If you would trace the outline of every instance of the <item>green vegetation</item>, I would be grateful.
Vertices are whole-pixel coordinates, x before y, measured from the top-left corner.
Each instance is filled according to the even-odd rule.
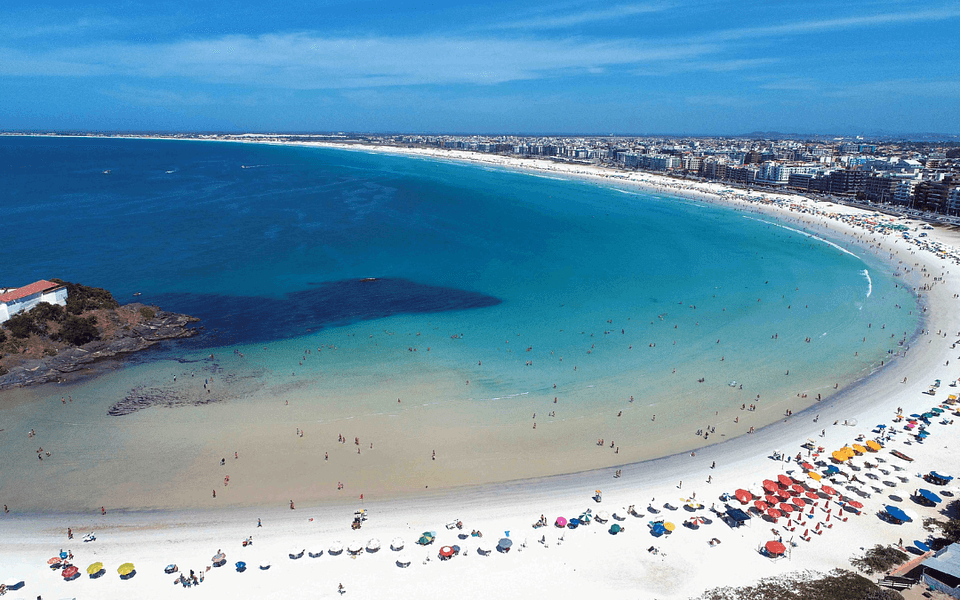
[[[145,306],[140,309],[140,313],[142,317],[146,320],[152,320],[156,315],[155,311],[151,308]]]
[[[858,569],[869,574],[888,571],[895,566],[904,563],[909,557],[907,554],[892,546],[883,546],[878,544],[866,551],[862,557],[855,558],[851,560],[851,564]]]
[[[89,310],[118,308],[119,304],[113,297],[111,293],[105,289],[86,286],[57,279],[50,279],[56,283],[61,284],[66,286],[68,294],[66,309],[68,313],[77,315]]]
[[[41,333],[32,316],[28,313],[20,313],[9,318],[4,325],[11,333],[13,337],[23,339],[27,338],[33,333]]]
[[[36,323],[44,323],[51,321],[58,323],[62,323],[66,315],[64,308],[59,305],[44,302],[40,302],[32,309],[27,313],[33,318]]]
[[[6,340],[6,334],[4,331],[0,330],[0,344],[3,344]]]
[[[895,591],[881,588],[866,578],[847,570],[835,569],[825,576],[821,574],[809,572],[799,572],[763,579],[754,585],[735,588],[729,587],[711,589],[695,600],[903,600],[903,596]]]
[[[946,506],[947,515],[954,515],[947,520],[943,521],[933,518],[926,518],[923,523],[924,529],[934,532],[938,532],[944,546],[954,543],[960,542],[960,519],[956,518],[960,511],[960,500],[954,500]]]
[[[60,339],[72,345],[79,346],[100,338],[96,317],[91,316],[86,318],[82,318],[71,315],[66,318],[59,335]]]

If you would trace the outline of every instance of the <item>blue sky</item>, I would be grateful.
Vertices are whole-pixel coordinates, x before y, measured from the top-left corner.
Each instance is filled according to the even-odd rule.
[[[519,2],[474,4],[308,0],[278,3],[257,1],[56,2],[7,0],[0,4],[0,129],[275,131],[372,131],[530,133],[619,133],[734,134],[760,130],[791,132],[960,132],[960,3],[934,0],[802,1]]]

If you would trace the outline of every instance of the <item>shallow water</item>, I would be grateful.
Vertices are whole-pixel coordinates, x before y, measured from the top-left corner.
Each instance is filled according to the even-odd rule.
[[[208,327],[201,336],[134,357],[125,368],[83,383],[8,392],[0,403],[0,466],[0,499],[13,507],[54,508],[207,506],[210,502],[244,504],[360,493],[388,495],[441,486],[504,480],[621,464],[703,445],[767,423],[871,372],[918,323],[914,300],[877,258],[738,210],[595,184],[427,160],[310,148],[175,141],[0,138],[0,170],[9,189],[0,201],[16,258],[3,269],[7,286],[52,276],[108,288],[122,301],[136,299],[200,316]],[[124,417],[107,417],[107,409],[133,391],[159,393],[201,406],[147,409]],[[711,424],[718,429],[708,441],[694,433]],[[761,395],[756,413],[738,410]],[[57,243],[36,244],[37,230]],[[38,462],[37,445],[53,454]]]

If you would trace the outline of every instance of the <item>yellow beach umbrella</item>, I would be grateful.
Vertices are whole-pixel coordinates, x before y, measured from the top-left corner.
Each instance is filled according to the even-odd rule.
[[[118,567],[117,572],[122,576],[128,575],[135,570],[133,563],[124,563]]]
[[[846,453],[841,450],[836,450],[831,455],[836,461],[842,462],[846,461],[849,457]]]
[[[879,443],[874,440],[867,440],[866,444],[868,448],[869,449],[873,451],[879,451],[882,447]]]
[[[859,454],[865,454],[868,450],[863,446],[859,444],[854,444],[852,447],[855,452]]]
[[[812,471],[811,471],[807,473],[809,477],[817,481],[820,481],[822,477],[820,474]]]
[[[841,450],[847,457],[848,458],[853,458],[856,454],[854,450],[852,448],[848,446],[844,446]]]
[[[103,570],[104,566],[102,562],[96,562],[87,567],[86,571],[89,575],[93,575]]]
[[[665,522],[664,525],[664,529],[665,529],[669,532],[673,532],[675,529],[675,525],[671,522]]]

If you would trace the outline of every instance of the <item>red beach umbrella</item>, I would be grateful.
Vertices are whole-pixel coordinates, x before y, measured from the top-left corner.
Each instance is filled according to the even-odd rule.
[[[786,547],[780,542],[775,540],[771,540],[765,544],[765,548],[768,553],[772,555],[779,555],[785,553]]]
[[[802,508],[806,505],[806,501],[802,498],[800,497],[796,497],[792,499],[792,503],[798,507]]]
[[[65,579],[69,579],[74,577],[78,574],[79,570],[76,566],[72,565],[63,570],[62,575]]]
[[[440,548],[439,554],[443,557],[448,558],[452,556],[454,552],[453,548],[449,546],[445,546]]]
[[[58,556],[56,556],[49,559],[48,558],[47,564],[50,565],[60,564],[63,560]]]
[[[754,501],[754,505],[761,513],[767,510],[768,506],[769,505],[765,502],[760,500]]]
[[[778,479],[779,483],[784,487],[788,487],[794,483],[791,478],[784,474],[779,474]]]
[[[801,464],[802,468],[808,471],[812,471],[816,468],[811,464],[807,462],[805,462]]]
[[[836,495],[837,493],[835,489],[830,486],[826,485],[825,485],[820,488],[825,494],[830,495]]]
[[[780,505],[779,503],[779,508],[782,512],[787,514],[791,513],[794,509],[794,508],[795,507],[790,504],[786,503],[781,503]]]
[[[819,499],[819,495],[817,492],[809,491],[805,493],[805,496],[810,499],[815,500]]]
[[[803,486],[799,484],[792,484],[791,489],[794,493],[799,494],[803,493],[805,490]]]
[[[776,520],[782,516],[781,512],[775,508],[770,508],[767,510],[767,514]]]
[[[744,489],[737,489],[734,495],[743,505],[751,501],[753,497],[752,494],[748,491]]]
[[[767,494],[764,498],[764,499],[768,504],[772,505],[776,505],[779,501],[779,500],[776,496]]]
[[[763,481],[762,485],[763,489],[771,493],[775,493],[779,490],[779,486],[777,482],[768,479]]]
[[[859,510],[863,508],[863,504],[855,500],[850,500],[846,503],[850,506]]]

